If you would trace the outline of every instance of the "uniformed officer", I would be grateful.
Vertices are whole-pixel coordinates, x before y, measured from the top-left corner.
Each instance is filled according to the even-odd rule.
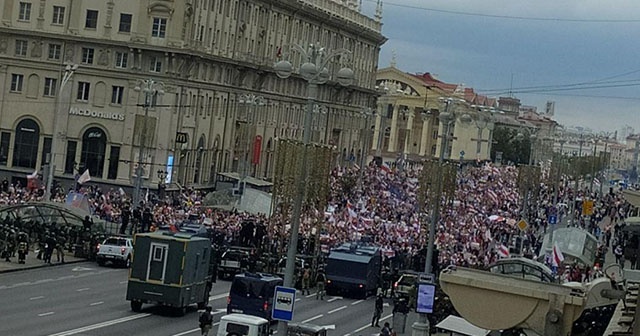
[[[26,256],[28,253],[29,248],[28,247],[29,237],[26,232],[22,231],[18,233],[17,241],[18,239],[18,260],[19,264],[25,264],[26,258]]]

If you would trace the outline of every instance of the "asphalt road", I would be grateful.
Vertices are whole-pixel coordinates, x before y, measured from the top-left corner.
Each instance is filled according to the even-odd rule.
[[[43,268],[4,274],[0,274],[0,336],[48,335],[53,336],[84,335],[142,335],[167,336],[200,335],[198,327],[198,313],[195,306],[183,317],[176,316],[173,311],[145,304],[141,313],[135,313],[130,310],[129,302],[125,300],[128,270],[119,268],[99,267],[94,263],[86,262],[49,268]],[[294,322],[308,322],[320,325],[335,325],[335,330],[330,330],[329,335],[371,335],[379,333],[379,328],[369,328],[373,309],[373,299],[357,300],[329,296],[323,301],[316,300],[314,295],[304,296],[298,292],[295,305]],[[229,281],[218,281],[212,290],[210,303],[215,314],[214,323],[218,323],[219,317],[226,312],[226,299],[230,285]],[[384,308],[383,320],[391,322],[391,307]]]

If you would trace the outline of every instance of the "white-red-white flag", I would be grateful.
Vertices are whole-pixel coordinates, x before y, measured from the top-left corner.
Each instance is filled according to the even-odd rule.
[[[557,244],[558,243],[554,244],[552,252],[552,266],[559,267],[560,264],[564,261],[564,257],[561,250],[558,248]]]
[[[83,184],[91,180],[91,177],[88,169],[86,169],[83,174],[79,177],[77,182],[80,184]]]
[[[349,216],[349,217],[353,218],[357,218],[357,213],[353,210],[353,206],[350,201],[347,201],[347,208]]]
[[[508,247],[503,244],[499,244],[501,245],[498,248],[498,255],[502,258],[507,258],[511,255],[510,254]]]
[[[384,173],[386,174],[391,173],[391,168],[385,163],[383,163],[380,167],[380,168],[383,172]]]

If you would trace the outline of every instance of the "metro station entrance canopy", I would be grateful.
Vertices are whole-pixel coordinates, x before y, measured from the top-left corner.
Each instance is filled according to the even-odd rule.
[[[19,218],[24,221],[34,221],[42,224],[55,222],[59,224],[68,225],[82,226],[82,222],[84,217],[90,214],[83,210],[63,203],[51,202],[32,202],[22,204],[0,207],[0,222],[8,218],[14,220]],[[104,221],[94,217],[93,220],[95,228],[104,228]]]

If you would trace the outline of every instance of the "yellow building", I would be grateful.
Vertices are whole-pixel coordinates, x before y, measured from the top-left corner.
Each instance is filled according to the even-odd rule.
[[[343,152],[356,152],[363,148],[363,108],[375,106],[375,75],[380,47],[386,40],[381,34],[381,5],[374,18],[362,15],[352,1],[345,5],[331,0],[282,0],[277,2],[257,0],[119,0],[5,0],[0,3],[0,142],[0,174],[19,179],[43,167],[52,153],[56,179],[71,181],[78,170],[89,169],[93,183],[130,186],[137,161],[143,162],[145,179],[151,187],[162,181],[156,171],[166,171],[169,175],[163,180],[198,187],[212,185],[218,172],[241,171],[243,161],[250,162],[247,173],[258,178],[271,177],[276,137],[301,139],[307,82],[296,73],[285,81],[274,74],[273,65],[278,59],[289,58],[296,69],[304,61],[299,54],[289,51],[289,46],[317,43],[330,49],[344,48],[352,52],[351,57],[336,59],[327,65],[330,75],[346,65],[355,71],[355,83],[346,89],[331,82],[320,86],[317,100],[328,112],[314,123],[315,141],[332,143]],[[148,79],[161,83],[149,101],[142,82]],[[245,94],[263,96],[265,104],[256,105],[246,104]],[[145,146],[142,158],[138,155],[141,143]]]
[[[393,161],[403,154],[410,162],[426,158],[437,158],[442,154],[445,159],[460,160],[488,160],[490,156],[492,133],[495,126],[495,110],[498,104],[495,99],[477,94],[471,89],[455,84],[444,83],[428,73],[422,74],[409,74],[398,69],[393,65],[379,70],[377,76],[378,106],[372,146],[372,155],[382,157],[384,161]],[[449,117],[446,122],[442,118],[444,112],[448,113]],[[449,137],[443,137],[443,135],[449,129]],[[446,148],[442,152],[442,146],[446,144]]]

